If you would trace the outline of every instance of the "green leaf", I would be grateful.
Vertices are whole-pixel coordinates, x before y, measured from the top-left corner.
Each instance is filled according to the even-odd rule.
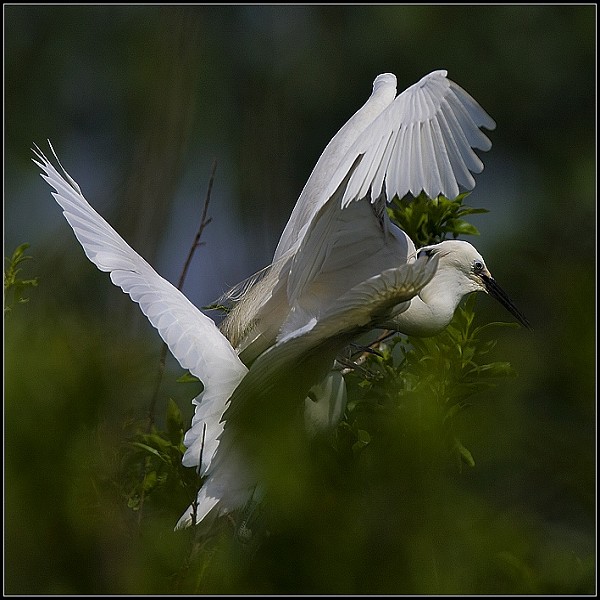
[[[128,498],[127,504],[128,508],[129,508],[134,511],[138,511],[140,508],[141,500],[139,495],[136,494]]]
[[[158,479],[157,472],[153,470],[154,471],[147,472],[144,477],[142,484],[142,489],[146,492],[150,491],[156,487]]]
[[[24,280],[18,277],[21,270],[19,266],[25,261],[33,258],[24,252],[31,246],[26,242],[17,247],[10,258],[5,258],[7,265],[4,271],[4,283],[5,301],[4,312],[6,313],[11,310],[11,306],[9,296],[11,296],[14,302],[21,304],[27,303],[29,299],[23,295],[26,290],[33,287],[37,287],[38,283],[38,278]]]
[[[456,403],[449,408],[444,416],[444,422],[449,421],[457,415],[458,413],[472,405],[468,403]]]
[[[352,445],[352,450],[355,455],[359,453],[362,449],[370,443],[371,438],[368,432],[359,428],[356,433],[357,437],[357,441]]]
[[[178,446],[182,441],[184,433],[184,424],[180,409],[173,399],[169,398],[167,404],[166,419],[166,423],[169,439],[174,445]]]
[[[469,214],[482,214],[487,213],[490,211],[488,209],[480,208],[479,208],[464,207],[460,209],[459,214],[461,216]]]
[[[461,234],[470,235],[480,235],[478,229],[465,221],[459,220],[455,220],[457,221],[452,221],[451,225],[448,225],[448,230],[457,236]]]
[[[129,443],[133,446],[143,450],[146,452],[151,454],[159,458],[159,459],[167,464],[170,464],[170,461],[160,452],[154,448],[146,444],[139,442],[133,441]]]
[[[515,370],[509,362],[503,362],[499,361],[497,362],[476,366],[469,370],[470,374],[487,377],[498,377],[515,376],[516,374]]]
[[[486,209],[475,208],[463,206],[462,203],[467,194],[463,194],[453,200],[440,196],[434,199],[429,199],[425,194],[420,194],[416,199],[409,195],[401,199],[395,198],[389,206],[388,211],[389,217],[400,226],[415,243],[417,247],[438,243],[450,235],[455,238],[461,235],[479,235],[478,230],[472,225],[466,222],[462,217],[471,214],[486,213]]]
[[[188,372],[185,373],[185,374],[179,377],[176,381],[180,383],[195,383],[199,382],[201,383],[200,379]]]
[[[455,438],[455,447],[459,454],[462,460],[470,467],[474,467],[475,463],[474,459],[470,451],[465,447],[462,444],[458,438]]]

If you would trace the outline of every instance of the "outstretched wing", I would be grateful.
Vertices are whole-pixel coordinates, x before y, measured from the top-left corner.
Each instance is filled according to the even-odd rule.
[[[195,400],[196,412],[185,440],[188,449],[184,457],[184,465],[197,467],[203,474],[210,464],[218,445],[218,437],[224,427],[220,421],[228,399],[248,370],[212,320],[198,309],[175,287],[156,273],[152,267],[123,240],[117,233],[87,202],[78,185],[63,168],[62,176],[36,145],[34,163],[42,169],[42,178],[56,191],[52,193],[88,257],[99,269],[110,273],[111,280],[136,302],[158,332],[180,364],[203,382],[204,390]]]
[[[362,157],[360,165],[353,174],[342,200],[343,206],[370,193],[374,202],[384,190],[390,201],[396,194],[401,198],[409,192],[416,196],[423,190],[431,199],[441,194],[451,199],[459,195],[459,186],[469,190],[476,185],[471,173],[480,173],[484,166],[472,148],[489,151],[492,142],[480,131],[481,126],[492,131],[496,123],[467,92],[447,77],[447,70],[438,70],[427,75],[396,97],[396,76],[388,73],[380,75],[374,81],[372,95],[361,109],[344,125],[327,146],[310,176],[296,204],[276,249],[274,261],[294,247],[302,238],[304,229],[318,211],[337,189],[358,158]]]
[[[459,195],[459,188],[472,189],[476,183],[471,174],[482,172],[483,164],[473,149],[490,150],[491,142],[479,128],[495,129],[495,122],[467,92],[446,77],[448,71],[440,70],[431,73],[399,95],[361,134],[345,156],[332,180],[327,196],[334,192],[351,168],[358,156],[364,157],[351,177],[342,201],[343,206],[369,194],[374,202],[384,192],[389,201],[395,196],[402,197],[411,192],[415,197],[423,190],[431,199],[441,194],[451,199]]]

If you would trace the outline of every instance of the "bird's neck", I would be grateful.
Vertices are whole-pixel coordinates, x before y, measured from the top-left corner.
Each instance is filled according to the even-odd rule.
[[[440,268],[431,282],[422,289],[415,304],[416,310],[430,311],[432,323],[437,329],[436,333],[444,328],[449,324],[453,317],[457,307],[467,292],[456,280],[455,272],[452,268],[447,270]]]
[[[438,271],[432,281],[422,289],[419,294],[411,299],[409,307],[392,320],[388,325],[408,335],[423,337],[434,335],[442,331],[452,320],[454,313],[464,294],[461,290],[457,288],[454,282],[445,277],[443,272]]]

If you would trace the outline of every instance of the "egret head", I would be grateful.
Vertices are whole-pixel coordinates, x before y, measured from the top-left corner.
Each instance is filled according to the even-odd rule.
[[[461,297],[473,292],[482,291],[490,295],[499,301],[526,328],[531,329],[529,322],[523,314],[517,309],[508,296],[497,283],[488,269],[483,258],[479,253],[470,243],[460,240],[447,240],[435,245],[423,247],[417,252],[417,258],[423,254],[430,256],[439,255],[439,264],[436,279],[439,275],[444,285],[452,286]]]

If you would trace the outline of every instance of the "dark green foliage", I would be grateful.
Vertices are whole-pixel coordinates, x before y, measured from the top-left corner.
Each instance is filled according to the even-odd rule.
[[[38,278],[28,279],[22,279],[19,275],[23,263],[33,257],[24,253],[31,246],[27,243],[23,243],[17,247],[10,258],[4,258],[7,265],[4,271],[4,312],[6,313],[12,309],[12,304],[17,303],[27,303],[30,299],[24,296],[25,292],[38,285]],[[11,296],[12,301],[8,300]]]
[[[417,248],[443,241],[449,233],[456,239],[459,235],[479,235],[478,230],[461,217],[471,214],[479,214],[489,212],[485,209],[465,207],[462,203],[468,193],[461,194],[454,201],[441,196],[431,201],[423,192],[416,199],[409,196],[399,199],[395,197],[388,208],[388,213],[390,217],[414,242]]]
[[[184,424],[179,406],[169,397],[167,404],[165,419],[165,428],[162,430],[153,425],[148,429],[147,423],[141,422],[129,428],[135,430],[124,444],[121,462],[122,489],[129,508],[135,511],[147,510],[149,504],[155,509],[161,510],[161,503],[168,497],[170,505],[173,499],[180,497],[182,502],[182,509],[193,502],[201,483],[200,478],[194,469],[187,468],[182,465],[182,458],[185,451],[183,440],[188,425]]]
[[[379,418],[396,422],[404,429],[409,422],[420,432],[438,441],[444,440],[444,454],[453,453],[466,464],[474,466],[474,459],[455,434],[454,421],[460,412],[469,406],[471,401],[486,399],[482,393],[494,386],[503,378],[515,374],[509,363],[502,361],[486,362],[496,343],[495,339],[489,339],[490,330],[504,326],[519,327],[511,323],[492,323],[478,327],[474,326],[474,307],[477,297],[471,296],[457,311],[451,324],[440,334],[427,338],[408,338],[398,335],[377,345],[378,354],[365,353],[359,369],[346,376],[348,392],[351,399],[348,405],[348,423],[356,434],[352,448],[354,452],[368,443],[370,432]]]

